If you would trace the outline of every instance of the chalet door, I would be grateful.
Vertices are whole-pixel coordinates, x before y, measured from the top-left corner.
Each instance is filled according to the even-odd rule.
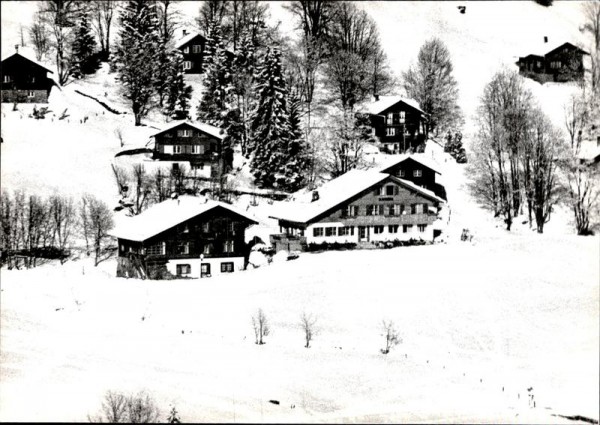
[[[359,234],[359,242],[369,241],[369,227],[367,226],[358,226]]]

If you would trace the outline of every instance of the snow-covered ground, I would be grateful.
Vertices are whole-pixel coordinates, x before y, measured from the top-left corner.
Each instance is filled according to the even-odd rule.
[[[174,403],[185,421],[308,421],[548,423],[562,421],[551,414],[580,415],[598,419],[599,275],[596,260],[600,254],[597,237],[553,236],[530,233],[480,239],[475,245],[454,240],[447,244],[396,249],[305,254],[296,260],[205,281],[145,281],[114,278],[115,261],[108,261],[95,268],[86,260],[22,271],[1,270],[1,353],[0,420],[80,421],[97,411],[105,390],[135,391],[146,388],[166,411]],[[257,308],[264,308],[273,328],[265,346],[255,346],[250,320]],[[380,324],[383,319],[393,319],[404,342],[386,356],[379,352],[384,343]],[[304,348],[299,318],[302,311],[318,316],[318,332],[310,349]],[[528,408],[526,390],[532,386],[537,408]],[[268,402],[272,399],[281,401],[278,407]]]

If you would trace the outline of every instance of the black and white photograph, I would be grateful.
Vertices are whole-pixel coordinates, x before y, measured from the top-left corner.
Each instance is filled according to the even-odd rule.
[[[0,224],[0,422],[219,423],[416,423],[599,424],[600,414],[600,1],[534,0],[509,1],[157,0],[2,0],[1,11]]]

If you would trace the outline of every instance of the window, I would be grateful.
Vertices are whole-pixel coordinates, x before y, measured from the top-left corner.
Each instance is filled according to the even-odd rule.
[[[180,254],[185,255],[189,254],[189,242],[179,242],[177,246],[177,254]]]
[[[343,227],[340,227],[338,230],[338,235],[341,236],[347,236],[354,235],[354,226],[347,226]]]
[[[400,170],[399,173],[399,177],[405,177],[405,170]]]
[[[183,130],[178,130],[178,137],[191,137],[192,135],[192,130],[188,129],[181,129]]]
[[[393,121],[393,114],[388,112],[387,117],[386,123],[389,125],[391,125]]]
[[[398,231],[399,225],[389,225],[388,228],[388,232],[391,233],[398,233]]]
[[[195,164],[191,164],[191,169],[196,171],[200,171],[204,168],[204,164],[202,163],[193,163]]]
[[[426,229],[427,225],[425,224],[419,224],[418,226],[418,230],[420,233],[424,233]]]
[[[373,226],[374,232],[374,234],[379,234],[383,233],[384,227],[383,225],[379,225],[377,226]]]
[[[396,186],[392,185],[389,185],[385,187],[385,194],[388,196],[392,196],[397,194]]]
[[[3,78],[3,82],[6,83],[10,82],[11,80],[10,76],[8,75],[4,75]]]
[[[396,129],[392,127],[393,128],[386,128],[386,136],[395,136],[396,132],[395,129],[396,131]]]
[[[149,246],[147,250],[147,255],[165,255],[166,247],[166,242],[162,242],[157,244]]]
[[[210,265],[210,263],[201,263],[201,277],[206,276],[211,276]]]
[[[207,233],[210,232],[210,222],[204,222],[202,225],[202,231],[203,233]]]
[[[213,245],[210,243],[206,244],[205,244],[203,248],[203,254],[209,255],[210,254],[213,252]]]
[[[184,70],[188,70],[192,68],[192,62],[190,61],[184,61],[183,64],[183,68]]]
[[[228,228],[229,232],[233,235],[235,235],[236,232],[235,231],[236,227],[235,222],[230,222],[228,226]]]
[[[374,215],[374,205],[367,205],[366,208],[366,215]]]
[[[176,272],[177,276],[181,276],[190,274],[191,272],[191,266],[188,264],[179,264],[177,265],[176,266]]]
[[[234,263],[232,262],[222,262],[221,265],[221,273],[232,273],[234,270]]]
[[[405,123],[405,111],[401,111],[400,114],[400,123]]]
[[[423,204],[414,204],[413,207],[413,214],[423,214],[424,211]]]
[[[180,145],[175,145],[174,148],[174,153],[178,154],[182,153],[182,146]]]
[[[192,48],[192,52],[196,54],[202,52],[202,46],[200,45],[193,45]]]
[[[125,248],[126,247],[122,244],[118,245],[120,246],[120,251],[123,252],[124,252]]]
[[[315,227],[314,229],[313,227],[313,237],[322,237],[323,235],[323,228],[319,227]]]
[[[412,225],[403,225],[403,233],[408,233],[412,232]]]
[[[336,236],[337,233],[336,228],[337,227],[326,227],[325,230],[325,236],[327,237]]]
[[[190,50],[189,47],[190,46],[186,46],[183,50],[183,53],[188,54]]]
[[[233,253],[234,251],[234,241],[230,240],[224,242],[224,252],[227,253]]]
[[[168,138],[172,138],[173,134],[168,132],[164,134],[164,137]]]
[[[348,205],[346,209],[346,215],[350,217],[354,217],[358,215],[358,209],[359,207],[355,205]]]
[[[193,145],[192,148],[192,153],[195,154],[203,154],[205,153],[205,149],[204,145]]]
[[[422,177],[422,170],[418,169],[414,169],[416,170],[413,170],[413,176],[416,177]]]
[[[33,98],[35,94],[34,95],[34,91],[28,91],[28,96],[29,98]]]
[[[187,224],[182,226],[181,231],[183,233],[189,233],[189,226]]]

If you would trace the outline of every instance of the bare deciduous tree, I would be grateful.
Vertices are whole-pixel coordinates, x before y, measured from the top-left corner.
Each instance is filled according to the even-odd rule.
[[[76,220],[76,211],[73,200],[72,198],[56,195],[52,195],[49,200],[50,217],[52,226],[52,245],[57,247],[64,254],[71,241],[73,230]],[[61,256],[60,260],[62,265],[66,260],[66,256]]]
[[[48,54],[50,50],[50,46],[49,33],[45,23],[41,16],[39,12],[35,14],[33,23],[28,29],[29,38],[33,46],[36,56],[36,60],[40,61]]]
[[[388,354],[393,347],[401,343],[402,341],[397,330],[396,330],[394,322],[390,320],[391,321],[382,320],[382,328],[384,332],[383,334],[386,342],[385,348],[380,350],[384,354]]]
[[[300,325],[303,331],[305,340],[305,348],[309,348],[312,340],[316,332],[316,326],[317,318],[310,314],[303,312],[300,318]]]
[[[143,390],[137,394],[128,396],[120,392],[108,391],[105,395],[103,400],[100,414],[95,416],[88,416],[89,422],[128,423],[155,423],[159,422],[160,412],[153,398]]]
[[[100,44],[102,60],[108,60],[110,52],[111,29],[113,18],[117,5],[117,0],[92,0],[89,4],[92,20],[92,25],[97,35]]]
[[[404,86],[408,96],[418,101],[422,109],[429,115],[428,132],[436,134],[446,134],[448,130],[453,130],[460,121],[461,112],[457,103],[458,85],[453,75],[453,68],[450,53],[445,44],[439,38],[434,38],[424,43],[419,52],[417,62],[413,65],[403,74]]]
[[[131,215],[138,215],[148,207],[150,199],[152,180],[150,175],[145,170],[143,164],[135,164],[132,170],[130,190],[131,192],[132,200]]]
[[[113,225],[112,213],[106,204],[92,195],[87,194],[82,197],[80,209],[80,215],[88,253],[90,244],[94,247],[94,252],[95,266],[106,259],[110,257],[110,253],[106,253],[105,250],[110,239],[108,232],[112,229]]]
[[[265,343],[263,339],[264,337],[269,335],[270,331],[269,323],[265,314],[261,308],[259,308],[256,315],[252,316],[252,323],[254,331],[255,337],[255,343],[259,345],[263,345]]]

